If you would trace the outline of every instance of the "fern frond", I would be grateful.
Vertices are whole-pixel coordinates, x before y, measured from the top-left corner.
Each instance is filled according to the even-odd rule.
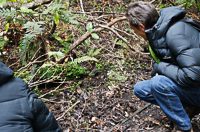
[[[44,14],[45,15],[50,13],[53,14],[57,11],[61,10],[59,9],[64,9],[64,5],[63,4],[59,4],[53,3],[55,4],[51,4],[46,10],[44,10],[42,14]]]
[[[26,29],[26,33],[31,33],[36,35],[41,34],[43,33],[41,32],[45,29],[43,28],[44,22],[42,21],[36,22],[32,22],[28,21],[25,25],[24,23],[23,29],[24,27]]]
[[[83,56],[83,57],[78,58],[73,61],[75,63],[80,63],[89,61],[93,61],[98,62],[98,60],[94,57],[87,56]]]
[[[7,19],[7,18],[11,18],[15,16],[16,16],[16,9],[12,8],[8,9],[9,8],[0,8],[0,17]]]

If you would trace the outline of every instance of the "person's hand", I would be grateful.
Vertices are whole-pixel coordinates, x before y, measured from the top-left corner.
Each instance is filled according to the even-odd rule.
[[[155,76],[157,73],[157,69],[158,65],[155,61],[152,66],[152,68],[153,68],[151,73],[151,77]]]

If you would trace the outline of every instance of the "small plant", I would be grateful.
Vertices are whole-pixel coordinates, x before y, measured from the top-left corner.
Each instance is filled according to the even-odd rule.
[[[93,26],[92,22],[89,22],[88,24],[87,22],[86,29],[88,32],[92,32],[94,29],[93,30]],[[98,41],[99,37],[96,33],[92,33],[91,35],[93,39],[97,39]]]
[[[75,63],[71,62],[73,63],[68,63],[66,66],[66,76],[71,79],[75,78],[79,78],[85,75],[87,75],[88,72],[86,68],[79,65],[80,64]]]
[[[200,4],[198,0],[176,0],[176,3],[179,4],[183,4],[185,8],[189,8],[193,6],[193,5],[197,7],[198,10],[200,10]]]
[[[7,40],[4,39],[6,38],[0,37],[0,51],[3,51],[4,46],[7,44]]]

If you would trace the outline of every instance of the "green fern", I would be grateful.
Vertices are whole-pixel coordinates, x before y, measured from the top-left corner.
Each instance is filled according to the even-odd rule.
[[[89,61],[93,61],[98,62],[98,60],[94,57],[87,56],[83,56],[83,57],[78,58],[73,61],[75,63],[80,63]]]
[[[3,50],[3,49],[7,42],[4,38],[0,36],[0,51]]]
[[[52,4],[46,9],[42,12],[43,15],[50,14],[48,13],[54,14],[55,12],[61,10],[59,9],[64,9],[64,6],[61,4],[54,4],[56,3]]]
[[[73,13],[72,15],[69,11],[65,11],[63,10],[61,11],[60,12],[60,16],[62,17],[60,17],[63,22],[72,24],[77,25],[80,23],[76,20],[76,17]]]
[[[11,19],[16,16],[17,11],[15,10],[17,9],[11,8],[9,9],[5,8],[0,8],[0,17],[7,19],[5,20]]]
[[[29,47],[30,43],[34,41],[34,39],[38,38],[36,37],[43,34],[44,26],[43,27],[44,23],[44,22],[41,21],[37,22],[30,22],[29,20],[26,24],[25,23],[23,27],[26,31],[26,32],[24,36],[20,42],[20,56],[22,63],[25,63],[26,58],[26,54],[29,50]]]
[[[23,52],[26,48],[25,49],[25,45],[26,45],[30,43],[31,43],[32,40],[38,35],[42,35],[44,29],[43,24],[45,23],[41,21],[37,22],[31,22],[29,21],[25,24],[24,24],[23,28],[26,29],[26,32],[24,36],[21,41],[20,46],[22,49]]]
[[[44,31],[43,25],[46,24],[42,21],[36,22],[32,22],[28,21],[25,25],[24,23],[23,29],[24,27],[26,29],[26,33],[37,34],[35,35],[42,34],[43,29]]]
[[[88,55],[92,57],[97,56],[99,53],[100,55],[100,53],[102,49],[101,48],[99,49],[92,48],[88,51]]]

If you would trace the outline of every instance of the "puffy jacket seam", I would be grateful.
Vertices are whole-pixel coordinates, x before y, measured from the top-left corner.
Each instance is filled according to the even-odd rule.
[[[26,96],[24,96],[19,98],[7,100],[0,102],[0,103],[4,103],[13,101],[21,99],[26,98]]]
[[[26,95],[26,102],[28,106],[28,108],[31,114],[34,115],[33,111],[31,107],[30,104],[32,104],[33,98],[31,97],[31,95]],[[29,97],[30,96],[30,97]],[[31,98],[32,98],[32,99]]]

